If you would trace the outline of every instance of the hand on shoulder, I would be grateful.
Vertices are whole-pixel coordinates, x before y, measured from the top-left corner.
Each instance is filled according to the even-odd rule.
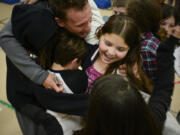
[[[49,74],[48,76],[43,83],[43,86],[47,89],[55,90],[57,92],[64,92],[64,88],[63,87],[62,82],[57,83],[60,84],[60,87],[57,86],[54,75],[50,73]]]

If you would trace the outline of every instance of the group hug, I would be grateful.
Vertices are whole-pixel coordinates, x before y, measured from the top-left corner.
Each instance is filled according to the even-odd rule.
[[[24,3],[14,6],[11,18],[0,32],[0,46],[6,54],[7,72],[7,97],[9,101],[15,109],[16,116],[23,135],[180,135],[180,126],[178,122],[170,112],[172,97],[174,89],[174,78],[175,72],[180,76],[180,4],[177,0],[174,5],[166,3],[162,0],[112,0],[113,15],[106,21],[104,21],[94,0],[26,0]]]

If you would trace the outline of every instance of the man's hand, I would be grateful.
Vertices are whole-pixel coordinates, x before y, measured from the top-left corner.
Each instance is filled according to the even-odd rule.
[[[56,91],[57,92],[64,92],[64,90],[62,84],[60,86],[62,87],[58,87],[56,84],[54,74],[53,76],[50,72],[48,76],[46,79],[43,84],[43,86],[47,89],[51,89]],[[61,81],[61,83],[62,83],[62,82]]]
[[[24,3],[25,4],[33,4],[37,2],[39,0],[25,0]]]

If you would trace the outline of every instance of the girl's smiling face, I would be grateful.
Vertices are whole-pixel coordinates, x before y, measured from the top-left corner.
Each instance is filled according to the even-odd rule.
[[[118,35],[114,34],[104,34],[104,35],[100,37],[99,50],[99,54],[101,55],[99,55],[101,59],[104,63],[109,64],[113,63],[122,59],[127,55],[129,48],[127,44],[125,42],[123,38]]]

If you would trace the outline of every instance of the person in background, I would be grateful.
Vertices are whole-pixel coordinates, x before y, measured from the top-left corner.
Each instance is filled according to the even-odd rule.
[[[117,15],[121,13],[125,14],[126,13],[125,6],[128,0],[112,0],[113,11],[115,15]]]
[[[157,63],[156,59],[157,49],[159,46],[160,42],[158,38],[156,37],[154,33],[159,25],[159,24],[161,17],[161,13],[160,6],[157,1],[153,0],[112,0],[112,1],[114,8],[114,13],[117,14],[125,14],[134,19],[138,26],[140,30],[141,34],[141,55],[143,63],[143,70],[152,81],[153,82],[155,78],[157,69],[156,67]],[[123,65],[122,67],[122,71],[120,71],[125,73],[123,70],[124,69],[126,68],[126,65]],[[154,13],[155,11],[155,15]]]
[[[157,55],[157,50],[160,44],[160,42],[159,40],[153,33],[155,30],[159,25],[161,17],[161,9],[159,4],[154,0],[129,0],[127,4],[126,5],[126,15],[134,19],[140,30],[141,36],[141,55],[143,63],[143,70],[152,81],[156,78],[157,66],[157,59],[156,61]]]
[[[172,35],[174,31],[175,21],[176,20],[175,15],[179,13],[175,13],[178,11],[175,8],[167,4],[163,4],[165,5],[162,5],[162,19],[160,23],[160,28],[162,28],[166,31],[165,32],[159,33],[160,39],[163,41],[170,37],[170,35]],[[174,52],[175,60],[175,65],[174,63],[175,70],[178,76],[180,76],[180,47],[178,46],[177,46]]]

